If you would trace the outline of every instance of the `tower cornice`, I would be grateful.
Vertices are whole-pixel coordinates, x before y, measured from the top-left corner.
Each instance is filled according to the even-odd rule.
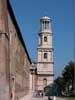
[[[42,30],[38,33],[41,34],[45,34],[43,33],[48,34],[52,34],[52,31],[50,30]]]
[[[38,65],[38,63],[43,64],[54,64],[54,62],[37,62]]]
[[[38,47],[37,49],[43,50],[47,50],[54,51],[54,48],[48,48]]]
[[[54,76],[54,74],[41,74],[37,73],[38,76]]]

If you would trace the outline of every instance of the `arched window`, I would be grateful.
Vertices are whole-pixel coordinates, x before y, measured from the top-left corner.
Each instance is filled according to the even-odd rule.
[[[44,87],[48,86],[47,85],[47,79],[45,78],[44,77],[43,82]]]
[[[47,36],[44,37],[44,42],[47,42]]]
[[[47,59],[47,53],[44,53],[44,59]]]

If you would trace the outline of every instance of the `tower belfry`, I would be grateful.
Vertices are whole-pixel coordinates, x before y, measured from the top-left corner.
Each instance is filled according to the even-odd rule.
[[[54,65],[53,57],[53,53],[52,40],[52,36],[51,23],[51,19],[49,17],[45,16],[41,18],[40,21],[40,29],[39,36],[38,51],[38,55],[37,70],[37,90],[43,90],[45,86],[49,85],[49,84],[53,83],[53,63]]]
[[[41,29],[40,31],[49,30],[51,29],[51,25],[50,27],[51,23],[50,24],[51,20],[49,17],[45,16],[46,17],[43,17],[40,19]]]

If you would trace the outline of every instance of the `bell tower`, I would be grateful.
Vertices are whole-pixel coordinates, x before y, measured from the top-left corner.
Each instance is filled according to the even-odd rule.
[[[38,79],[37,86],[38,90],[43,90],[45,86],[49,85],[49,84],[53,83],[53,75],[54,77],[53,70],[53,63],[54,65],[53,56],[53,52],[52,39],[53,33],[52,35],[51,24],[51,19],[49,17],[45,16],[41,18],[40,21],[40,29],[39,36],[38,51],[38,55],[37,70]]]

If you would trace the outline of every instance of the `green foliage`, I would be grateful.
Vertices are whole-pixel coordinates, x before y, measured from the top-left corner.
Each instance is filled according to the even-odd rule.
[[[55,84],[48,85],[48,86],[44,88],[45,94],[47,96],[56,96],[58,92],[57,93],[58,89],[58,88],[57,84],[53,83]]]
[[[74,83],[73,85],[74,81],[74,61],[73,63],[72,61],[68,63],[65,67],[62,73],[61,77],[59,77],[55,80],[53,84],[49,85],[48,86],[44,88],[45,94],[47,96],[55,96],[53,95],[58,96],[62,96],[60,95],[69,96],[73,96],[74,94],[74,90],[73,92],[74,88]]]
[[[73,84],[74,83],[74,62],[71,61],[71,62],[68,63],[68,65],[66,65],[62,74],[62,76],[63,76],[65,83],[65,88],[67,88],[68,94],[69,92],[71,93],[71,91],[73,91],[74,90],[74,84]],[[71,87],[71,88],[70,88]],[[72,93],[73,93],[73,92]]]
[[[66,65],[63,71],[62,75],[64,79],[66,82],[70,82],[74,80],[74,63],[72,61],[67,64],[69,65]]]
[[[63,78],[61,77],[59,77],[53,82],[56,83],[58,87],[58,92],[59,90],[58,95],[61,95],[63,93],[61,92],[65,90],[65,83]]]
[[[65,67],[60,78],[59,76],[54,82],[59,85],[61,94],[62,94],[63,91],[66,95],[67,93],[69,97],[71,94],[73,97],[74,93],[74,69],[75,63],[72,61],[70,61]]]

